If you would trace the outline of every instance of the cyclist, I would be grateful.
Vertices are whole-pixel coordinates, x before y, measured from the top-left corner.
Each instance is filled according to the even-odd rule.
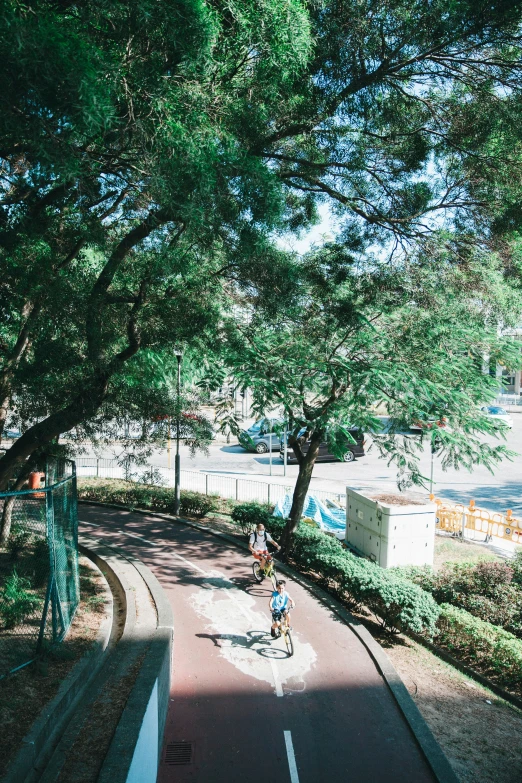
[[[276,630],[280,627],[282,619],[286,614],[289,628],[290,626],[290,609],[294,608],[295,604],[293,600],[285,590],[286,583],[285,580],[278,580],[277,585],[277,589],[272,594],[269,604],[273,622],[271,628],[271,636],[276,638]]]
[[[257,525],[256,530],[252,532],[249,538],[249,548],[254,558],[260,561],[260,569],[264,569],[266,564],[266,557],[268,553],[267,543],[273,544],[277,548],[278,552],[281,548],[265,529],[263,524],[261,523]]]

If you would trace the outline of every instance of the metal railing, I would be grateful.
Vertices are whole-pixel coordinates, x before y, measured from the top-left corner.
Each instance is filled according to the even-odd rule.
[[[499,394],[496,399],[494,404],[502,407],[507,408],[517,407],[522,405],[522,396],[512,393]]]
[[[78,538],[76,476],[74,463],[62,460],[47,466],[45,485],[25,490],[0,493],[1,530],[0,535],[0,679],[32,662],[46,643],[58,643],[64,638],[74,617],[79,601]]]
[[[268,482],[206,472],[181,470],[180,475],[181,489],[209,495],[218,495],[223,498],[246,502],[255,501],[274,504],[294,489],[293,485]],[[161,484],[174,487],[174,469],[151,465],[135,467],[128,463],[121,463],[116,460],[81,457],[76,459],[77,476],[121,479],[150,484]],[[336,492],[311,488],[310,493],[323,500],[331,500],[341,506],[346,506],[346,494]]]

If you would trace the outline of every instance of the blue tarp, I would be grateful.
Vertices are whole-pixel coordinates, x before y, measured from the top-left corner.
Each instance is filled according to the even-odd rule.
[[[327,505],[313,494],[307,494],[303,512],[303,517],[312,518],[321,529],[337,534],[345,531],[346,523],[346,513],[345,509]],[[292,502],[292,494],[287,494],[284,498],[278,501],[273,512],[274,516],[286,518],[289,516]]]

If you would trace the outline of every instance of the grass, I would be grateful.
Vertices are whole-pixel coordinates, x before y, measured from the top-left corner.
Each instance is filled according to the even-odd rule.
[[[462,541],[461,539],[437,535],[435,539],[435,550],[434,565],[435,569],[440,568],[443,564],[448,562],[457,563],[461,562],[474,563],[481,561],[502,561],[506,559],[500,555],[492,552],[482,545],[468,541]]]

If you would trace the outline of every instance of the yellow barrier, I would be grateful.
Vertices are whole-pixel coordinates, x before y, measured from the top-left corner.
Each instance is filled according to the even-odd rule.
[[[493,536],[511,541],[516,544],[522,544],[522,520],[514,517],[511,510],[507,510],[506,514],[491,512],[476,507],[475,501],[471,500],[468,507],[461,504],[452,504],[430,495],[430,500],[437,505],[436,524],[438,529],[464,536],[465,529],[469,529],[479,533],[485,534],[486,541],[490,540]]]

